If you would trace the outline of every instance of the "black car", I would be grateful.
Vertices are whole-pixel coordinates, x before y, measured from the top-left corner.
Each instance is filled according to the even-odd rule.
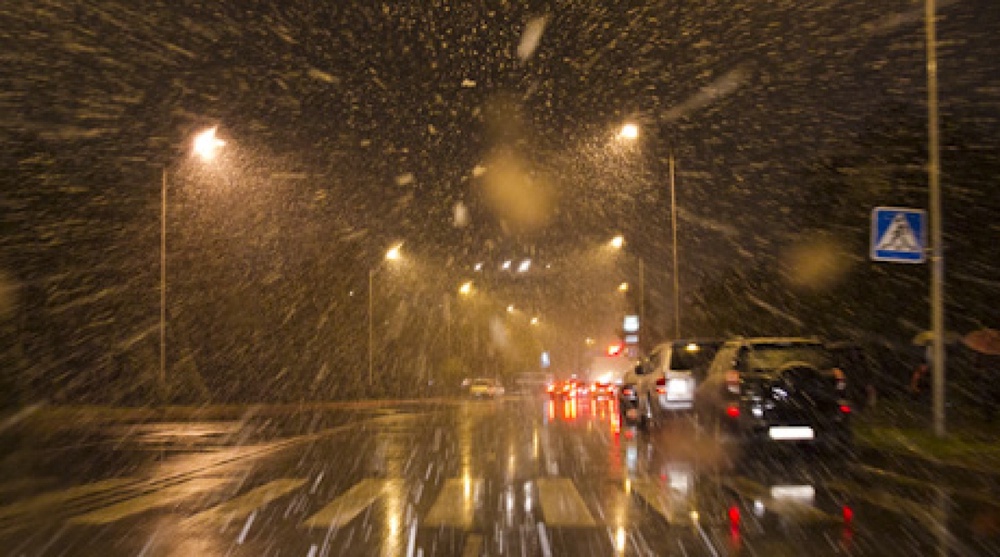
[[[852,407],[845,397],[846,385],[844,373],[836,367],[834,357],[821,341],[807,338],[785,338],[767,337],[739,339],[726,342],[718,352],[710,365],[707,376],[696,392],[695,409],[700,421],[713,427],[721,434],[742,441],[762,441],[782,443],[810,442],[836,446],[849,446],[852,438],[850,423]]]

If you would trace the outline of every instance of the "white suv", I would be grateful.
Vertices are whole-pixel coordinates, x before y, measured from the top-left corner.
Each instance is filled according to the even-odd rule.
[[[655,421],[669,414],[693,410],[695,390],[697,386],[722,343],[716,340],[701,340],[693,339],[671,341],[657,345],[643,363],[625,375],[623,383],[634,386],[640,418],[644,422]]]

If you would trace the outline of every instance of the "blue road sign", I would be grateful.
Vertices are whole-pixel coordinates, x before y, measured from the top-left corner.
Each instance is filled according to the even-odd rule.
[[[872,214],[871,259],[878,261],[905,263],[924,263],[926,254],[926,212],[918,209],[890,207],[876,207]]]

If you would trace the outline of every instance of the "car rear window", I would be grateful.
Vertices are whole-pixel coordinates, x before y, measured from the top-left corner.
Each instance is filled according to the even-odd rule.
[[[747,353],[747,369],[754,371],[773,371],[790,362],[804,362],[812,365],[819,369],[828,369],[833,367],[832,357],[828,351],[821,345],[792,344],[788,345],[782,344],[756,345]]]
[[[690,370],[695,371],[704,370],[708,368],[720,346],[718,343],[708,344],[704,344],[682,343],[675,346],[671,353],[671,361],[669,369],[676,370]]]

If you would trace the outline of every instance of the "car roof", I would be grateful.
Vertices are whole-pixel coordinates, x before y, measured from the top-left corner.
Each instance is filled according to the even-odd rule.
[[[803,344],[824,346],[821,340],[814,337],[751,337],[747,338],[734,338],[727,343],[742,344],[771,344],[775,345],[788,344]]]
[[[715,338],[692,338],[688,339],[678,339],[666,341],[658,344],[652,349],[654,350],[678,346],[685,346],[689,344],[706,345],[712,345],[719,346],[723,345],[726,341],[725,339]]]

